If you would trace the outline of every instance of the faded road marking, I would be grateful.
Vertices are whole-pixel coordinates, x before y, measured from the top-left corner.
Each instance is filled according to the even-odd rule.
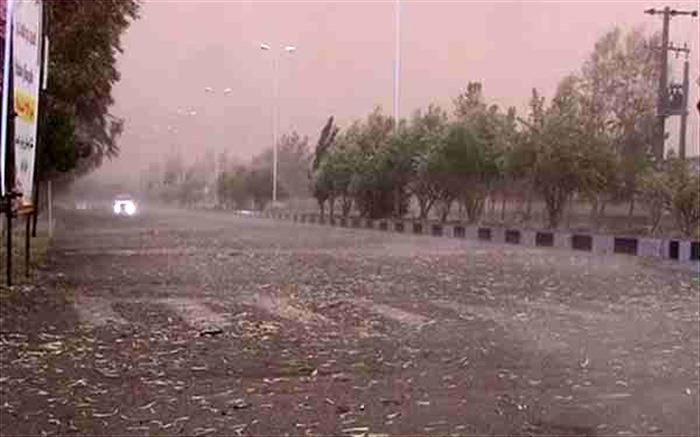
[[[112,307],[112,301],[101,298],[81,296],[76,298],[74,306],[78,314],[79,319],[84,323],[90,324],[94,326],[101,326],[111,324],[128,324],[127,320],[122,317],[115,312]]]
[[[258,294],[242,303],[255,306],[268,312],[278,316],[284,319],[297,321],[309,324],[320,323],[324,324],[331,322],[323,316],[307,309],[298,307],[290,303],[288,299],[280,297],[269,296],[269,295]]]
[[[398,322],[404,324],[419,328],[431,322],[429,318],[421,315],[409,312],[384,304],[379,304],[365,300],[353,300],[352,302],[357,305],[364,307],[384,317]]]
[[[188,325],[199,329],[213,326],[222,327],[229,324],[224,316],[213,311],[199,300],[186,298],[168,298],[155,301],[167,306],[177,313]]]
[[[538,349],[548,351],[562,350],[569,349],[571,345],[562,339],[562,333],[557,330],[555,326],[550,324],[547,318],[531,319],[527,313],[518,313],[514,311],[504,311],[482,305],[476,306],[459,303],[451,301],[439,300],[431,302],[436,307],[459,314],[461,318],[468,320],[480,319],[493,322],[523,340],[533,342]]]

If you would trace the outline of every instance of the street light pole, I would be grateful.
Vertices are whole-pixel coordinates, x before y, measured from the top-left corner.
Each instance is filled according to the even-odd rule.
[[[220,205],[221,200],[219,197],[219,192],[217,186],[219,179],[221,175],[226,169],[222,162],[219,159],[215,159],[214,178],[214,201],[217,206]],[[212,87],[208,86],[204,88],[205,93],[213,94],[216,95],[220,93]],[[229,96],[232,92],[232,88],[228,87],[222,90],[222,96]],[[218,148],[215,152],[217,155],[226,152],[226,146],[224,143],[219,151]],[[222,140],[224,138],[222,126],[224,125],[220,123],[218,131],[221,135]]]
[[[393,107],[395,126],[395,130],[398,130],[400,115],[400,59],[401,53],[400,49],[401,45],[400,36],[401,35],[400,28],[401,19],[400,10],[400,0],[395,0],[395,48],[394,71],[394,98]]]
[[[278,147],[279,109],[279,78],[278,74],[279,68],[279,56],[274,54],[273,59],[273,101],[274,99],[273,108],[273,179],[272,206],[275,207],[277,203],[278,162]]]
[[[280,54],[276,52],[273,56],[273,114],[272,118],[273,130],[273,171],[272,203],[273,207],[277,203],[278,183],[278,138],[280,105],[279,98],[279,62]],[[283,50],[288,53],[292,53],[296,51],[296,47],[288,45],[283,48]],[[270,51],[271,49],[270,45],[262,43],[259,48],[264,51]]]

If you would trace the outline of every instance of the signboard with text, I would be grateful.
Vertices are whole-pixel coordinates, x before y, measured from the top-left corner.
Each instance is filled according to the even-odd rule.
[[[20,200],[20,207],[32,206],[32,200],[36,152],[40,73],[42,65],[41,47],[42,35],[41,29],[42,9],[42,4],[40,0],[23,0],[14,2],[12,14],[12,39],[13,95],[15,116],[14,120],[15,190],[23,194]]]
[[[0,133],[0,195],[5,195],[6,189],[5,185],[6,157],[7,129],[9,101],[8,89],[9,85],[10,57],[9,51],[11,38],[10,34],[11,30],[11,21],[12,0],[0,0],[0,69],[2,69],[2,82],[0,82],[0,94],[1,98],[0,107],[1,126]]]

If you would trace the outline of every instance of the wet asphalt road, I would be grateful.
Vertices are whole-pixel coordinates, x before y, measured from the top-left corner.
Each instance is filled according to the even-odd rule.
[[[210,212],[150,211],[129,220],[94,212],[64,212],[42,290],[50,296],[66,293],[69,297],[41,316],[31,334],[17,330],[8,315],[2,323],[1,433],[170,435],[275,434],[606,435],[699,435],[698,392],[700,385],[700,294],[697,274],[671,269],[667,263],[624,256],[594,256],[550,249],[534,249],[449,239],[305,225]]]

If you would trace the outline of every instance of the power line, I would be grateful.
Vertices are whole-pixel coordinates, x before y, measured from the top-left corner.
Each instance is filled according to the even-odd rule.
[[[669,108],[668,61],[668,54],[671,50],[677,54],[682,52],[689,53],[689,49],[685,47],[681,48],[669,42],[670,19],[677,16],[684,16],[697,17],[699,13],[695,10],[691,11],[674,10],[667,6],[663,10],[651,8],[643,12],[650,15],[662,15],[663,22],[662,29],[662,44],[660,48],[660,77],[658,90],[657,113],[657,134],[654,146],[654,154],[657,162],[661,162],[664,157],[664,144],[666,136],[665,123],[666,118],[671,115],[681,115],[683,120],[687,115],[688,88],[687,67],[685,67],[682,97],[676,88],[672,90],[674,101],[673,108]],[[685,156],[685,132],[681,132],[680,153]],[[680,95],[683,101],[679,103],[682,111],[678,112],[676,104]],[[686,129],[686,123],[682,122],[682,129]]]

